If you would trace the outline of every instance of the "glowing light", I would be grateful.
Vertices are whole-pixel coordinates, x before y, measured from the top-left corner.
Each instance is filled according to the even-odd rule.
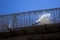
[[[51,24],[50,18],[51,14],[49,13],[45,14],[44,14],[40,17],[39,18],[36,22],[36,23],[40,22],[42,24]]]

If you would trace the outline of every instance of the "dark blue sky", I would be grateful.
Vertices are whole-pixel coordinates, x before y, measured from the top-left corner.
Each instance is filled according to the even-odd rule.
[[[0,16],[2,14],[6,14],[15,13],[28,11],[37,10],[44,9],[55,8],[60,7],[60,0],[0,0]]]

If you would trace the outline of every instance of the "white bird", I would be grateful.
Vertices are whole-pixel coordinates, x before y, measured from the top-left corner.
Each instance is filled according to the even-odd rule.
[[[50,18],[51,14],[49,13],[45,14],[44,14],[40,17],[39,18],[36,22],[36,23],[43,24],[51,24],[52,22],[51,20],[50,22]]]

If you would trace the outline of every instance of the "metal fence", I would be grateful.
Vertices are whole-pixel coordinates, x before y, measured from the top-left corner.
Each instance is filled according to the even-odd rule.
[[[3,30],[7,28],[5,27],[13,28],[17,28],[21,27],[32,26],[32,23],[33,25],[36,21],[36,20],[40,19],[38,18],[42,16],[41,15],[49,13],[51,14],[50,18],[51,16],[53,23],[59,23],[60,21],[60,8],[54,8],[52,9],[40,10],[32,11],[28,12],[24,12],[15,14],[5,15],[1,15],[0,18],[0,30]]]

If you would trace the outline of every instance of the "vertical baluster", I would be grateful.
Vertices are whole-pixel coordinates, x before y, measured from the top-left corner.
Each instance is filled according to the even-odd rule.
[[[55,23],[55,15],[54,10],[50,11],[52,12],[52,15],[54,23]]]
[[[55,14],[56,18],[56,23],[58,23],[58,14],[56,9],[56,16]]]
[[[60,22],[59,20],[60,20],[59,16],[60,14],[58,9],[58,22]]]
[[[1,19],[2,17],[2,28],[3,30],[4,26],[3,20],[4,20],[2,16]]]
[[[57,11],[56,9],[55,12],[56,24],[58,22]]]
[[[56,10],[56,14],[57,24],[58,22],[58,10]]]
[[[15,26],[16,20],[16,16],[14,15],[12,15],[12,29],[13,31]]]
[[[15,15],[15,26],[16,28],[18,23],[17,22],[17,15]]]
[[[59,20],[59,24],[60,22],[60,10],[58,10]]]
[[[28,15],[29,23],[28,21],[30,27],[31,23],[31,13],[29,13]]]
[[[0,21],[1,25],[0,26],[0,30],[3,29],[3,22],[2,17],[0,17],[1,23]]]
[[[57,19],[56,10],[53,10],[54,15],[55,23],[57,23]]]
[[[57,12],[58,22],[59,24],[59,14],[60,14],[58,9]]]

